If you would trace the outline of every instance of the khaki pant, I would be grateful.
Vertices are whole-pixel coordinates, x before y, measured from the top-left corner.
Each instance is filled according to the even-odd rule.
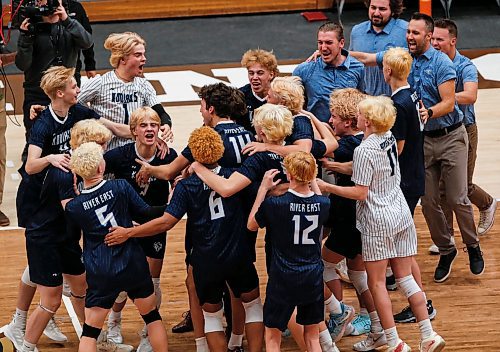
[[[448,207],[452,210],[456,217],[464,243],[468,246],[473,246],[479,242],[477,235],[472,205],[468,197],[467,173],[468,137],[464,125],[444,136],[435,138],[424,136],[424,154],[426,175],[425,182],[425,194],[422,198],[422,210],[434,243],[438,246],[441,254],[450,254],[455,248],[454,241],[449,229],[447,220],[440,204],[440,183],[442,185]]]

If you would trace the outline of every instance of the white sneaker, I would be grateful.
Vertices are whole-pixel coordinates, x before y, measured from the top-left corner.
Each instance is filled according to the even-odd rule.
[[[497,201],[494,197],[493,200],[489,208],[483,211],[480,211],[480,215],[478,227],[477,229],[478,235],[485,235],[492,227],[494,223],[495,218],[495,214],[497,206]]]
[[[62,333],[56,323],[53,317],[49,320],[49,321],[46,327],[42,333],[50,339],[57,342],[67,342],[68,340],[67,336]]]
[[[107,324],[108,328],[107,337],[106,341],[110,341],[116,344],[120,344],[123,343],[123,338],[121,332],[121,319],[115,320],[108,318],[108,322]]]
[[[153,349],[150,343],[149,338],[147,335],[145,336],[141,336],[141,340],[139,346],[138,346],[136,351],[139,352],[153,352]]]
[[[348,275],[348,270],[346,262],[346,259],[344,259],[335,265],[335,270],[336,272],[339,276],[342,281],[350,284],[351,283],[352,283]]]
[[[358,342],[353,345],[353,349],[356,351],[370,351],[387,344],[385,333],[383,331],[379,333],[370,332],[365,340],[363,340]]]
[[[445,341],[441,336],[434,332],[435,333],[431,336],[421,341],[419,349],[420,349],[420,352],[438,352],[442,350],[445,346]]]
[[[432,255],[438,255],[440,254],[439,249],[435,244],[432,244],[429,248],[429,253]]]
[[[22,349],[25,332],[26,327],[24,326],[26,325],[22,326],[20,322],[16,321],[16,314],[14,314],[13,317],[12,321],[5,327],[4,331],[4,335],[13,343],[15,348],[19,351]]]
[[[396,347],[390,347],[385,351],[388,352],[410,352],[411,350],[411,349],[404,341],[400,340]]]
[[[135,349],[134,348],[133,346],[120,343],[115,343],[107,339],[107,337],[104,337],[101,341],[97,343],[97,352],[131,352]]]

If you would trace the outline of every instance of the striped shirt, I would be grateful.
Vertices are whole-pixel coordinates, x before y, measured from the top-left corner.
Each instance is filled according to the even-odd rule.
[[[354,151],[352,180],[355,184],[369,187],[368,195],[366,201],[357,201],[356,212],[357,228],[363,234],[373,236],[388,236],[400,232],[414,223],[407,204],[400,187],[401,179],[397,156],[396,140],[390,131],[382,135],[372,134],[365,139]]]
[[[152,85],[144,78],[136,76],[132,82],[124,82],[117,77],[114,70],[103,75],[89,80],[84,84],[78,97],[78,102],[84,104],[90,103],[91,108],[95,110],[100,116],[114,122],[124,124],[129,124],[130,114],[139,107],[147,106],[151,107],[159,103],[156,96],[156,92]],[[114,136],[108,144],[108,150],[121,146],[132,141],[131,139],[122,138]]]

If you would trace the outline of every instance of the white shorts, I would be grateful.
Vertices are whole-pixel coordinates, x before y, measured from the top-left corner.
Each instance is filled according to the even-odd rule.
[[[389,259],[399,257],[415,256],[417,252],[417,238],[415,226],[413,224],[396,234],[388,235],[375,236],[368,234],[361,233],[362,250],[363,261],[377,261],[385,259]]]

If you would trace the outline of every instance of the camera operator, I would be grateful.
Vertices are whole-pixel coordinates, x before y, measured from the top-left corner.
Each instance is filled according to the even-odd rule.
[[[24,88],[23,119],[26,130],[26,142],[33,122],[30,118],[30,106],[36,104],[47,105],[51,102],[40,87],[40,82],[43,72],[52,66],[58,66],[75,67],[80,50],[89,49],[93,45],[91,34],[76,20],[69,17],[60,1],[55,0],[55,10],[46,1],[54,2],[54,0],[37,0],[36,4],[39,8],[41,16],[33,16],[25,18],[20,26],[20,34],[18,42],[18,51],[15,62],[17,67],[25,73]],[[24,149],[22,159],[26,160],[27,147]]]

